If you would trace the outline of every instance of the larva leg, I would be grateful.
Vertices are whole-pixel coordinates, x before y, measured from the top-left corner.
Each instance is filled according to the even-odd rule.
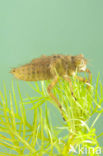
[[[89,84],[91,80],[91,73],[89,69],[87,67],[86,72],[89,74],[88,79]]]
[[[72,82],[69,76],[65,75],[67,76],[63,76],[64,79],[69,82],[69,85],[71,93],[75,100],[77,100],[75,96],[74,95],[72,86]]]
[[[84,78],[79,76],[75,76],[77,80],[78,80],[82,82],[87,83],[89,81]]]
[[[62,106],[58,100],[53,94],[51,91],[54,86],[55,86],[59,79],[58,74],[55,68],[55,66],[57,62],[53,62],[55,63],[52,63],[50,67],[50,71],[54,78],[53,79],[51,83],[48,87],[47,89],[48,93],[50,96],[55,102],[60,110],[62,116],[65,121],[65,119],[64,118]]]
[[[64,114],[63,115],[63,110],[62,106],[58,100],[53,94],[51,91],[54,86],[55,86],[58,81],[58,79],[60,78],[56,77],[54,79],[48,87],[47,89],[48,93],[53,100],[54,100],[58,107],[60,111],[64,121],[65,121]]]
[[[55,86],[58,81],[59,77],[58,78],[58,74],[56,70],[56,66],[59,62],[60,64],[60,60],[57,59],[56,61],[52,61],[50,65],[50,71],[53,77],[54,77],[51,83],[48,87],[47,90],[52,99],[53,99],[61,110],[62,107],[58,100],[53,94],[51,91],[54,86]]]
[[[89,89],[90,85],[89,86],[91,79],[91,73],[89,69],[87,68],[85,72],[87,72],[89,74],[88,79],[82,78],[84,77],[76,76],[76,80],[77,78],[78,80],[83,82],[87,84],[87,88]]]
[[[62,107],[58,100],[53,94],[51,91],[54,86],[55,86],[58,81],[58,77],[56,76],[48,87],[47,90],[52,99],[53,99],[61,110]]]

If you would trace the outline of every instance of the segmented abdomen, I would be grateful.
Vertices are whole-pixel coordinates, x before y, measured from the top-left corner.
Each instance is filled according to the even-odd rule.
[[[27,64],[17,68],[12,69],[11,72],[13,75],[14,73],[14,76],[18,79],[26,81],[37,81],[51,79],[52,77],[51,73],[50,72],[49,66],[50,65],[46,64],[41,65],[43,64],[36,65],[38,64],[34,64],[30,63],[32,64]]]

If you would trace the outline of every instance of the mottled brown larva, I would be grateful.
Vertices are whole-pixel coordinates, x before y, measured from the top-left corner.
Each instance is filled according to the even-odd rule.
[[[43,55],[42,57],[34,59],[29,63],[19,67],[15,68],[12,69],[11,72],[16,78],[21,80],[28,81],[34,81],[49,80],[51,79],[52,81],[50,85],[49,85],[47,89],[49,94],[54,100],[57,104],[61,111],[62,111],[62,107],[60,103],[54,95],[52,94],[51,89],[54,87],[58,80],[58,77],[62,77],[63,78],[69,82],[70,89],[73,96],[74,96],[72,87],[71,76],[76,76],[77,79],[86,83],[86,82],[90,82],[91,77],[91,73],[89,69],[85,66],[87,66],[87,61],[82,54],[78,54],[80,55],[74,56],[57,55],[47,56]],[[88,80],[87,80],[84,78],[80,77],[75,74],[78,72],[88,72],[89,74]],[[76,99],[75,96],[74,98]]]

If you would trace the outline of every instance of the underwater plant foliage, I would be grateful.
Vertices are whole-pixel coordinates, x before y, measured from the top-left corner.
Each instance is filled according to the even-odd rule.
[[[5,86],[4,87],[4,93],[0,92],[0,150],[1,148],[0,155],[6,155],[10,156],[19,155],[23,156],[24,155],[36,156],[43,155],[69,155],[78,154],[78,148],[78,147],[83,149],[88,148],[94,148],[90,151],[92,156],[100,146],[98,140],[98,138],[102,136],[103,132],[97,136],[96,132],[95,123],[97,122],[103,111],[102,102],[103,104],[103,87],[98,75],[97,81],[95,86],[91,85],[88,90],[87,85],[82,82],[80,82],[74,78],[72,78],[74,95],[77,99],[76,101],[71,94],[70,89],[67,81],[60,79],[59,81],[52,91],[54,95],[58,98],[63,108],[63,112],[61,117],[58,121],[60,126],[54,126],[52,119],[54,115],[49,108],[48,103],[52,104],[58,109],[57,113],[61,115],[57,106],[55,102],[51,98],[48,94],[47,89],[46,89],[50,81],[42,81],[39,86],[37,82],[31,83],[27,83],[34,93],[38,93],[39,96],[35,96],[31,97],[28,94],[26,98],[21,97],[20,87],[17,83],[18,94],[19,94],[20,101],[18,101],[16,96],[15,89],[12,82],[12,91],[8,93]],[[27,112],[31,112],[32,118],[31,122],[28,121],[28,116]],[[93,120],[91,121],[92,116],[94,116]],[[9,93],[9,100],[7,95],[8,95]],[[27,107],[29,104],[29,110]],[[82,151],[80,154],[83,155]],[[63,117],[65,120],[64,122]],[[98,155],[98,153],[95,154]]]

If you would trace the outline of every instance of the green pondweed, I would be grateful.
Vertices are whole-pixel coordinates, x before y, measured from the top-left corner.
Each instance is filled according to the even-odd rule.
[[[77,101],[71,95],[68,83],[64,80],[60,79],[56,86],[54,87],[53,91],[54,95],[58,98],[62,105],[63,109],[63,114],[66,120],[64,122],[62,118],[58,121],[60,126],[53,126],[53,122],[51,119],[54,114],[50,114],[50,110],[48,106],[48,103],[54,104],[55,107],[57,107],[53,100],[49,96],[46,89],[48,85],[49,81],[43,82],[39,86],[37,82],[33,83],[28,83],[31,88],[34,92],[39,94],[39,96],[35,96],[33,97],[27,96],[27,98],[23,98],[21,94],[19,85],[17,85],[20,100],[18,103],[13,83],[12,86],[12,90],[9,94],[9,101],[7,94],[6,87],[4,87],[4,93],[0,92],[0,146],[1,148],[0,155],[5,155],[9,156],[19,155],[23,156],[24,155],[45,156],[61,155],[59,156],[66,155],[75,155],[73,154],[82,155],[84,154],[89,155],[97,155],[102,154],[102,147],[100,147],[97,138],[103,136],[102,132],[98,137],[96,134],[95,124],[98,120],[103,111],[102,105],[103,101],[103,88],[102,84],[97,77],[96,87],[91,85],[91,89],[88,90],[86,85],[84,83],[80,82],[73,78],[73,90],[76,97]],[[33,121],[29,124],[28,118],[27,111],[29,111],[30,115],[32,111]],[[92,115],[95,119],[90,123]],[[31,108],[27,109],[28,104]],[[42,109],[42,105],[44,105],[44,109]]]

